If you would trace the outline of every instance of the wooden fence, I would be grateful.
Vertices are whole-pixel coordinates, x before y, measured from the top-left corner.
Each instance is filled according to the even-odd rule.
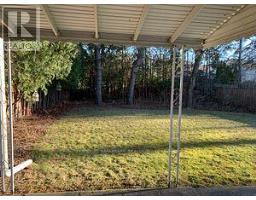
[[[239,87],[235,85],[216,85],[216,98],[218,102],[219,103],[224,106],[233,106],[235,110],[236,109],[241,109],[252,112],[256,112],[256,88],[255,86],[243,87]]]
[[[40,110],[50,108],[59,104],[63,103],[64,101],[68,101],[70,97],[69,96],[69,91],[65,91],[49,90],[47,94],[48,95],[44,95],[44,93],[42,92],[39,93],[39,101],[33,104],[32,107],[32,111]]]
[[[17,119],[18,118],[22,116],[29,116],[35,113],[40,112],[47,109],[52,108],[57,105],[59,105],[66,101],[69,101],[70,97],[70,92],[68,91],[58,91],[54,89],[49,89],[47,95],[46,95],[42,92],[39,93],[39,101],[32,103],[28,102],[23,99],[15,103],[14,108],[14,115]]]

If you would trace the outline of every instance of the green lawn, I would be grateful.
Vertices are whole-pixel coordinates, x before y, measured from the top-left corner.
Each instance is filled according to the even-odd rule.
[[[83,190],[98,190],[137,187],[167,187],[169,123],[168,110],[147,110],[116,108],[83,107],[71,111],[47,128],[47,134],[36,143],[33,148],[33,163],[32,168],[17,174],[17,189],[21,192],[41,192]],[[208,186],[231,185],[256,185],[256,115],[249,114],[191,110],[184,110],[182,130],[181,173],[180,185],[185,186]]]

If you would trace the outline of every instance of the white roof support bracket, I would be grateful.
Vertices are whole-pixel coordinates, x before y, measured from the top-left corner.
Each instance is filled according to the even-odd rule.
[[[42,4],[40,6],[41,8],[44,12],[45,13],[49,24],[56,37],[60,36],[59,35],[59,32],[54,19],[48,7],[48,5]]]
[[[175,31],[171,37],[170,40],[171,43],[174,43],[178,37],[182,34],[187,27],[197,15],[203,7],[205,5],[199,4],[201,5],[195,5],[193,8],[185,18],[184,20],[180,25]]]
[[[134,33],[133,40],[135,41],[137,40],[143,26],[144,22],[149,10],[150,6],[148,5],[144,5],[140,18],[135,31]]]

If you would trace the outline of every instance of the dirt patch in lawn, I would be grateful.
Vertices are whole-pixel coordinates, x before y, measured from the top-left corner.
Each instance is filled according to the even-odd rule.
[[[68,102],[68,103],[63,104],[47,110],[43,110],[39,111],[36,115],[23,117],[17,120],[15,120],[14,125],[14,133],[15,161],[15,165],[21,162],[30,158],[31,158],[31,149],[34,143],[38,141],[43,135],[45,135],[47,127],[53,123],[58,119],[59,119],[62,114],[70,110],[75,107],[78,103],[72,103]]]

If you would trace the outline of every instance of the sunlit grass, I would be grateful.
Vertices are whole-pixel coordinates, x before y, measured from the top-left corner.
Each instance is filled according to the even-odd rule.
[[[142,110],[118,108],[112,108],[83,107],[70,112],[48,128],[47,133],[33,148],[33,157],[34,163],[31,169],[19,174],[17,187],[19,191],[28,192],[33,192],[83,190],[96,190],[137,187],[167,187],[169,124],[168,110]],[[182,136],[181,167],[181,174],[180,185],[185,186],[205,186],[232,185],[251,185],[256,184],[256,116],[248,114],[190,110],[185,110],[183,115]]]

